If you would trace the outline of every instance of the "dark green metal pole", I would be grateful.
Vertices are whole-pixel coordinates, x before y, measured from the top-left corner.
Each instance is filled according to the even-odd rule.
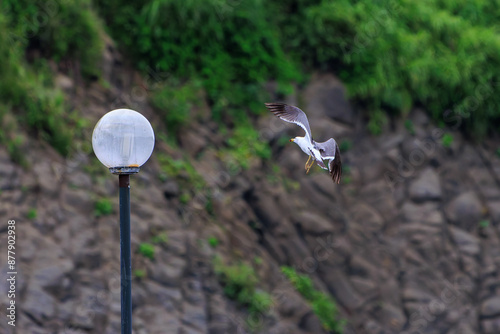
[[[119,174],[120,208],[120,228],[121,270],[121,334],[132,334],[132,309],[131,286],[131,247],[130,224],[130,175]]]

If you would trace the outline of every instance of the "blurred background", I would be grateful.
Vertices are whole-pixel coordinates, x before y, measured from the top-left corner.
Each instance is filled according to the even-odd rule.
[[[498,1],[426,0],[282,0],[141,0],[137,1],[109,0],[1,0],[0,5],[0,233],[2,282],[7,282],[7,220],[16,220],[17,314],[16,328],[0,322],[0,333],[120,333],[118,181],[93,155],[90,137],[95,123],[108,111],[122,107],[138,110],[151,121],[157,138],[153,154],[140,173],[132,177],[133,319],[134,333],[222,334],[247,333],[299,334],[312,333],[500,333],[500,142],[499,138],[500,8]],[[266,110],[263,103],[280,101],[299,106],[307,113],[316,141],[335,137],[342,151],[343,177],[340,185],[333,184],[328,173],[315,166],[307,176],[302,168],[307,158],[289,139],[303,133],[299,127],[281,121]],[[8,307],[7,284],[0,285],[0,308]]]

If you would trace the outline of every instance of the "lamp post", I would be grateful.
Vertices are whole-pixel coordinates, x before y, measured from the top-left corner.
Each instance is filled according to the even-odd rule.
[[[121,334],[132,334],[131,263],[130,218],[130,174],[138,173],[141,167],[150,157],[154,147],[154,133],[151,125],[147,119],[138,112],[128,109],[116,109],[105,114],[95,126],[92,137],[92,144],[94,152],[101,163],[108,167],[111,173],[119,175],[120,219],[121,296]]]

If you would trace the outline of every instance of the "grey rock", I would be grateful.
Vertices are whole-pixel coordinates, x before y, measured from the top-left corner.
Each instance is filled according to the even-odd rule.
[[[480,246],[479,239],[475,236],[459,228],[451,226],[450,229],[451,234],[459,250],[464,253],[473,256],[477,256],[480,252]]]
[[[63,207],[67,210],[71,212],[78,212],[84,215],[88,219],[86,220],[90,222],[89,215],[93,215],[94,211],[94,204],[91,197],[91,193],[86,189],[73,189],[68,187],[64,187],[61,196],[64,202]]]
[[[381,318],[383,319],[383,323],[390,324],[390,326],[393,331],[400,332],[406,322],[406,317],[403,312],[401,308],[391,304],[384,303],[381,308]]]
[[[200,304],[204,303],[205,296],[204,296],[202,283],[199,279],[193,278],[184,279],[182,283],[183,293],[185,300],[193,304]]]
[[[419,288],[413,287],[406,287],[403,289],[402,298],[403,296],[403,301],[408,302],[414,302],[427,303],[433,300],[435,297],[431,294]]]
[[[409,137],[403,141],[401,146],[403,159],[398,161],[398,171],[402,172],[401,176],[405,177],[411,177],[415,176],[418,169],[426,165],[426,164],[431,158],[435,157],[439,150],[437,143],[433,140],[429,138],[424,139],[420,139]]]
[[[268,333],[271,334],[305,334],[305,332],[301,331],[295,324],[290,322],[291,321],[281,321],[277,323],[273,326],[274,327],[269,328]],[[318,334],[321,333],[320,331]]]
[[[408,222],[424,222],[429,224],[438,226],[443,224],[444,220],[443,216],[436,203],[431,202],[427,202],[423,204],[415,204],[411,202],[407,202],[402,205],[401,212],[402,218]]]
[[[187,130],[185,131],[180,131],[179,136],[180,142],[183,149],[187,151],[191,156],[195,156],[199,153],[206,147],[207,143],[205,139],[195,130]]]
[[[158,263],[148,262],[148,273],[151,278],[159,283],[164,284],[168,286],[180,286],[183,275],[186,268],[187,262],[182,258],[169,256],[165,260]]]
[[[486,300],[481,304],[480,311],[480,315],[485,318],[489,318],[494,317],[500,315],[500,296],[495,296]]]
[[[376,292],[377,286],[377,284],[371,280],[358,277],[350,277],[350,281],[353,286],[357,292],[358,292],[362,295],[372,295]]]
[[[449,220],[454,224],[470,232],[479,222],[482,216],[483,212],[483,206],[477,196],[474,192],[467,192],[460,195],[454,199],[449,203],[445,209],[445,212]]]
[[[431,168],[426,168],[415,181],[413,181],[409,188],[409,194],[411,199],[416,202],[422,202],[432,200],[441,200],[442,194],[439,178],[436,172]]]
[[[305,92],[306,107],[302,109],[309,114],[315,116],[326,115],[336,120],[349,124],[353,124],[354,120],[354,113],[346,97],[346,92],[341,82],[334,76],[330,74],[315,74],[311,80]]]
[[[68,293],[71,286],[69,278],[67,277],[74,268],[73,262],[69,260],[61,259],[55,261],[52,263],[45,263],[45,265],[38,266],[32,273],[32,283],[38,284],[52,293],[57,297],[60,298],[64,296]]]
[[[165,310],[156,306],[147,305],[135,310],[133,314],[133,318],[139,320],[134,327],[138,333],[144,330],[150,334],[178,333],[181,327],[181,321],[178,312],[168,312]]]
[[[319,234],[326,233],[334,231],[334,227],[332,223],[328,220],[324,218],[324,217],[312,212],[301,212],[297,218],[297,222],[302,228],[305,233],[315,234]]]
[[[253,192],[253,196],[250,198],[249,202],[250,206],[254,209],[255,213],[262,223],[268,228],[272,229],[283,223],[284,223],[287,213],[282,211],[277,204],[275,199],[269,194],[268,194],[261,191],[257,192]]]
[[[275,306],[277,311],[283,316],[287,318],[301,317],[305,314],[310,311],[310,308],[304,299],[295,292],[292,286],[286,286],[278,288],[280,290],[274,291],[273,295],[278,296],[275,300]]]
[[[179,333],[182,334],[205,334],[206,332],[206,328],[202,329],[204,330],[199,330],[191,327],[183,326],[182,328],[181,326]]]
[[[66,181],[69,186],[74,188],[74,187],[87,190],[92,189],[93,185],[93,183],[92,179],[89,174],[81,172],[72,172],[66,174],[67,179]]]
[[[500,199],[500,189],[495,181],[494,177],[490,173],[489,169],[482,167],[475,167],[471,168],[468,168],[468,174],[475,183],[479,190],[482,196],[487,199]]]
[[[168,311],[172,311],[179,308],[182,300],[181,290],[177,288],[166,287],[153,281],[148,281],[144,283],[147,290],[154,300],[159,303],[162,307]]]
[[[69,77],[61,73],[58,73],[54,81],[56,86],[60,88],[65,91],[71,91],[74,87],[74,81]]]
[[[380,213],[371,206],[363,203],[360,203],[351,207],[349,214],[350,221],[359,224],[365,233],[375,233],[379,231],[383,228],[385,223]]]
[[[487,204],[488,209],[490,216],[493,220],[493,221],[499,225],[500,225],[500,200],[497,200],[493,201],[489,201]]]
[[[50,160],[41,161],[37,163],[36,168],[34,168],[34,172],[37,177],[38,183],[42,191],[52,196],[56,195],[59,189],[59,181],[54,173]]]
[[[363,298],[355,291],[350,282],[348,278],[345,274],[341,272],[336,270],[332,270],[327,273],[323,278],[325,283],[328,287],[330,291],[334,294],[340,303],[345,307],[350,310],[355,310],[363,304],[364,302]]]
[[[174,180],[168,180],[163,187],[163,191],[164,195],[167,199],[174,197],[177,197],[179,194],[179,187],[178,183]]]
[[[26,298],[20,305],[23,311],[30,315],[34,319],[39,323],[43,323],[54,316],[55,312],[56,300],[42,289],[42,288],[36,285],[29,285],[26,294]]]
[[[299,325],[300,328],[310,333],[320,333],[324,332],[323,326],[322,325],[317,316],[312,312],[309,312],[303,316],[300,320]]]
[[[75,261],[78,266],[89,269],[96,269],[100,267],[102,262],[102,255],[101,250],[97,247],[86,247],[77,253],[75,257]]]
[[[483,333],[488,334],[496,334],[500,332],[500,319],[487,319],[482,321],[481,320],[481,324],[483,329]]]
[[[183,323],[200,331],[204,331],[207,326],[207,315],[206,315],[204,303],[199,303],[194,305],[189,303],[185,303],[182,308],[183,312],[182,321]]]

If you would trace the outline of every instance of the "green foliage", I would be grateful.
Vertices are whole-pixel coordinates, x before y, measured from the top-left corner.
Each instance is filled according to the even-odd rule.
[[[444,110],[451,110],[455,116],[460,116],[468,130],[476,136],[498,131],[500,122],[500,111],[497,107],[500,101],[496,79],[499,75],[500,49],[498,26],[500,10],[496,2],[475,1],[395,0],[374,0],[296,1],[281,2],[277,7],[285,15],[278,15],[274,18],[283,28],[283,40],[286,49],[297,53],[303,61],[311,65],[337,69],[341,78],[346,84],[350,95],[365,105],[371,116],[378,120],[369,123],[371,133],[380,133],[380,110],[406,113],[414,103],[421,103],[428,109],[436,120],[444,120]]]
[[[483,220],[479,222],[479,226],[482,228],[486,228],[490,226],[490,221],[488,220]]]
[[[407,130],[411,135],[415,135],[415,131],[413,123],[411,120],[407,119],[406,121],[405,119],[404,125]]]
[[[272,13],[268,9],[265,2],[258,0],[241,1],[236,6],[223,0],[198,1],[194,0],[144,0],[131,2],[120,0],[96,0],[99,11],[106,19],[112,35],[132,57],[142,71],[151,71],[168,73],[177,78],[199,77],[210,100],[215,119],[220,119],[224,114],[235,115],[249,110],[257,112],[262,110],[261,103],[264,97],[262,87],[263,83],[271,79],[279,81],[284,90],[289,90],[290,82],[301,79],[298,72],[285,55],[275,29],[270,20]]]
[[[82,74],[87,75],[97,76],[98,72],[97,65],[100,59],[103,45],[100,35],[101,28],[99,20],[91,8],[91,0],[44,1],[18,0],[6,0],[2,2],[3,9],[11,18],[10,25],[13,32],[26,48],[40,48],[43,55],[57,61],[73,59],[80,62]]]
[[[259,133],[251,126],[247,124],[242,124],[234,129],[232,136],[227,140],[228,148],[222,153],[227,155],[226,160],[239,166],[244,169],[248,169],[251,165],[251,162],[256,158],[269,159],[271,155],[271,150],[268,144],[261,139]]]
[[[31,209],[29,209],[27,214],[27,218],[29,219],[33,219],[37,218],[37,210],[33,208]]]
[[[188,186],[194,190],[200,190],[204,188],[206,184],[203,178],[201,177],[187,158],[179,159],[175,159],[165,154],[160,154],[157,155],[160,165],[162,171],[167,177],[171,177],[175,178],[179,180],[183,186]]]
[[[216,237],[212,236],[210,237],[209,237],[207,241],[208,241],[208,243],[212,248],[216,248],[219,244],[219,240]]]
[[[293,268],[284,266],[280,268],[284,274],[290,281],[295,288],[305,299],[309,301],[314,312],[318,317],[326,330],[336,333],[343,333],[343,321],[338,320],[338,309],[336,303],[329,295],[322,293],[314,288],[312,280],[306,275],[298,274]]]
[[[192,199],[190,194],[187,192],[183,192],[179,197],[180,202],[183,204],[187,204]]]
[[[48,142],[61,154],[66,156],[70,153],[74,139],[79,136],[78,127],[69,116],[62,92],[54,87],[52,80],[52,71],[44,57],[60,61],[73,60],[79,62],[83,75],[97,75],[97,62],[100,58],[102,47],[98,20],[91,10],[89,0],[53,1],[49,2],[21,0],[22,1],[7,0],[0,3],[0,58],[0,71],[2,78],[0,82],[0,103],[5,103],[11,106],[12,111],[16,113],[20,124],[28,127],[35,136]],[[10,141],[10,151],[14,160],[21,160],[18,153],[19,144]],[[30,60],[30,64],[26,60],[26,55]]]
[[[23,146],[25,141],[25,137],[20,133],[18,121],[15,117],[13,117],[11,108],[7,106],[0,105],[0,125],[2,129],[0,133],[0,144],[5,145],[12,161],[16,163],[25,168],[28,168],[28,163],[24,155]]]
[[[454,139],[452,135],[448,133],[445,133],[441,139],[442,145],[447,148],[449,148],[452,144]]]
[[[199,103],[199,94],[201,87],[200,83],[195,80],[182,85],[174,83],[170,80],[159,89],[152,93],[151,101],[153,106],[157,108],[167,127],[168,133],[171,135],[177,135],[181,128],[189,122],[190,118],[190,112],[193,107]]]
[[[111,202],[108,198],[101,198],[95,202],[94,210],[96,218],[97,217],[109,215],[113,213],[113,206]]]
[[[262,265],[263,263],[263,259],[261,257],[257,256],[255,256],[254,259],[254,263],[257,265]]]
[[[352,141],[345,139],[341,141],[339,145],[339,148],[341,152],[345,152],[349,151],[352,147]]]
[[[250,265],[243,263],[239,263],[235,265],[225,265],[220,257],[216,257],[214,260],[214,270],[224,287],[224,292],[229,298],[237,301],[240,305],[248,307],[250,314],[266,313],[268,312],[272,304],[271,296],[266,292],[257,290],[257,284],[259,280],[254,270]]]
[[[147,243],[141,243],[139,246],[138,252],[145,257],[150,259],[154,259],[155,252],[155,248],[153,244]]]
[[[151,238],[151,242],[154,244],[167,244],[168,242],[168,237],[167,233],[163,232],[156,235]]]
[[[370,120],[368,122],[367,127],[371,134],[374,135],[381,135],[383,126],[387,123],[387,117],[381,110],[377,110],[373,112],[372,112],[370,116]]]
[[[135,269],[133,272],[133,276],[139,279],[145,278],[146,276],[146,271],[142,269]]]

